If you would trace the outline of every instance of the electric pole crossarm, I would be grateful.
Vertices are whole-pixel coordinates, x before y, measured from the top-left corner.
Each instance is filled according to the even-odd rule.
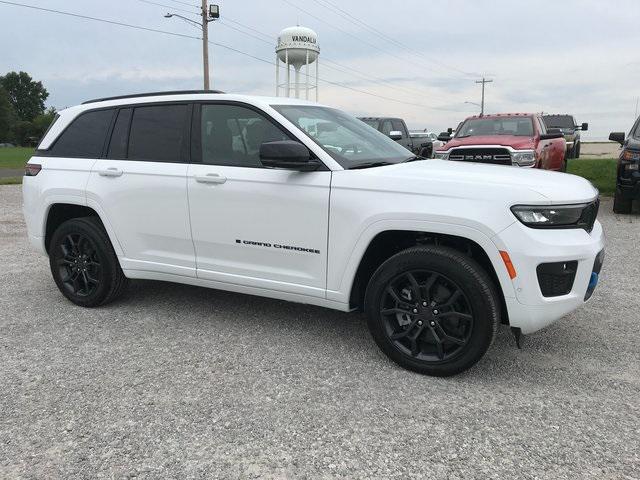
[[[474,82],[477,84],[482,84],[481,106],[481,110],[480,115],[481,117],[484,113],[485,95],[485,84],[490,83],[494,82],[493,81],[492,79],[485,79],[483,76],[482,80],[478,80]]]

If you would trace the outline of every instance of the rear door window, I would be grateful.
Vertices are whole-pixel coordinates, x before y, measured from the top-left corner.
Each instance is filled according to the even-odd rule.
[[[134,160],[164,162],[181,162],[183,144],[186,140],[186,124],[188,109],[186,104],[178,105],[155,105],[134,108],[130,129],[127,159]]]
[[[88,158],[99,158],[102,154],[106,138],[114,113],[114,109],[106,109],[104,110],[89,111],[79,115],[61,134],[49,150],[52,156],[63,157]]]

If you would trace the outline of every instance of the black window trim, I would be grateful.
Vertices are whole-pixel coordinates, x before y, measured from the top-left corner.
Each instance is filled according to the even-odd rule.
[[[263,166],[221,165],[223,164],[205,164],[202,160],[201,135],[201,109],[202,105],[229,105],[233,106],[244,107],[257,113],[265,118],[292,140],[297,141],[304,144],[298,137],[287,128],[262,109],[246,102],[229,100],[198,100],[193,102],[193,108],[191,126],[191,163],[195,164],[208,165],[212,167],[222,167],[241,168],[264,169],[271,170],[270,168]],[[320,165],[316,171],[331,171],[324,163],[310,148],[311,159],[316,160]]]
[[[66,125],[49,146],[47,149],[43,149],[37,148],[34,153],[34,156],[60,158],[71,158],[88,159],[103,158],[105,154],[105,146],[110,138],[112,128],[116,112],[119,106],[110,106],[101,108],[89,109],[81,112],[76,116]],[[112,117],[110,120],[105,136],[105,140],[103,143],[102,150],[98,156],[82,156],[78,155],[74,156],[54,154],[51,150],[67,130],[81,117],[87,114],[107,110],[112,110]]]

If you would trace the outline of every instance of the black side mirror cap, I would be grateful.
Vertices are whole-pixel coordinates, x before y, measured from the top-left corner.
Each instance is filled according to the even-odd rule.
[[[449,127],[447,130],[447,133],[451,134],[453,132],[453,128]]]
[[[451,136],[450,132],[442,132],[438,135],[437,139],[440,141],[447,142],[451,140]]]
[[[540,140],[548,140],[553,139],[562,138],[565,136],[559,128],[549,128],[548,130],[547,128],[547,133],[545,134],[540,135]]]
[[[313,171],[318,169],[320,165],[319,161],[312,159],[309,149],[300,142],[289,140],[281,141],[265,142],[260,145],[260,159],[263,165],[270,168],[280,168],[301,171]]]
[[[624,145],[626,137],[625,132],[611,132],[609,136],[609,140],[616,142],[621,144],[619,145]]]
[[[580,127],[580,130],[585,131],[589,130],[588,129],[588,123],[582,123]]]

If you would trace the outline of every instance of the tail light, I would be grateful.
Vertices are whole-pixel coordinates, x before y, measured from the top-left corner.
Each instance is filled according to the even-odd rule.
[[[40,172],[42,168],[40,164],[33,164],[29,163],[25,165],[25,169],[24,176],[35,176]]]

